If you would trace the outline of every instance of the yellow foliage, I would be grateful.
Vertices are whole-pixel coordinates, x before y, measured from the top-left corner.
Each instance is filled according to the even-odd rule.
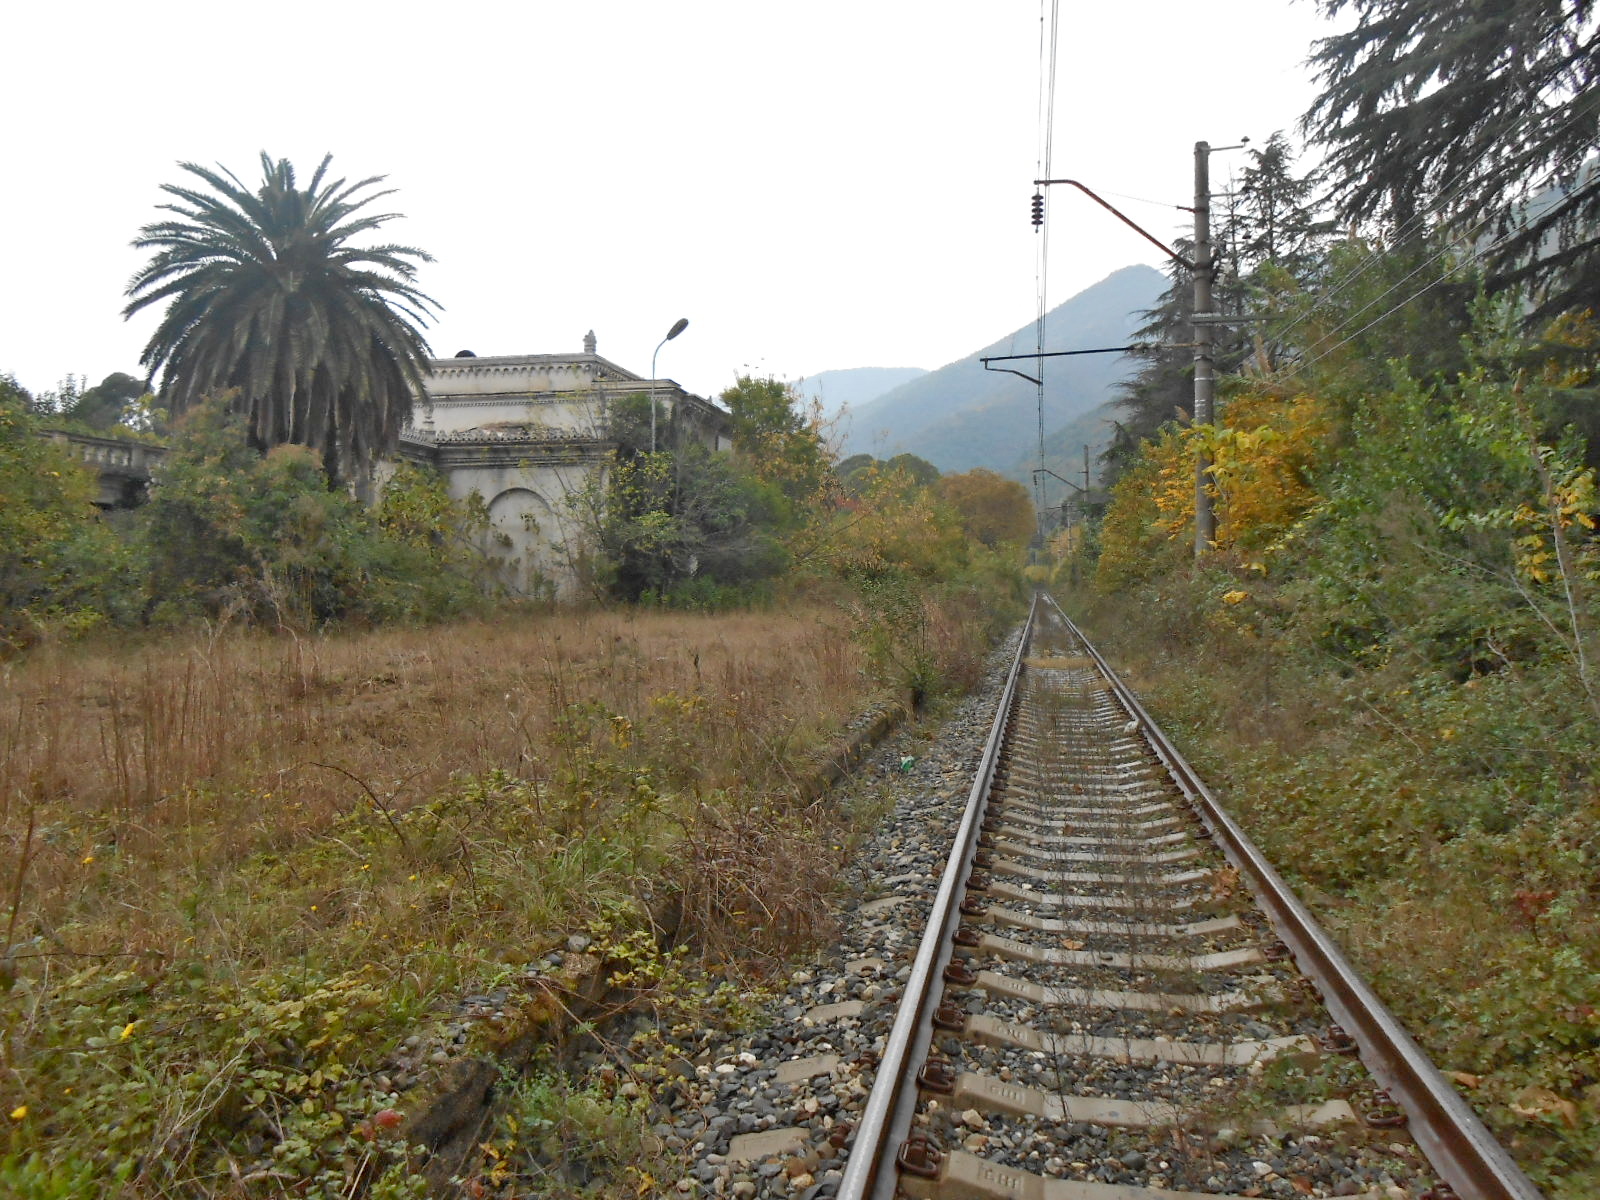
[[[1593,353],[1600,353],[1600,326],[1595,323],[1591,310],[1559,315],[1543,331],[1544,340],[1550,343]],[[1593,379],[1593,368],[1587,363],[1563,363],[1549,362],[1541,370],[1542,382],[1558,387],[1569,388],[1587,386]]]
[[[1594,468],[1580,468],[1560,476],[1547,478],[1544,512],[1525,501],[1512,514],[1512,526],[1518,533],[1512,544],[1518,569],[1528,579],[1537,583],[1549,583],[1560,570],[1556,539],[1561,538],[1575,551],[1578,569],[1588,578],[1594,578],[1599,567],[1596,542],[1584,536],[1597,528],[1596,514],[1600,514],[1600,504]]]
[[[1248,555],[1251,567],[1264,571],[1269,550],[1319,501],[1310,479],[1331,442],[1334,426],[1328,406],[1320,398],[1302,395],[1287,400],[1275,395],[1247,393],[1229,403],[1221,425],[1168,429],[1142,447],[1141,457],[1114,487],[1101,535],[1102,547],[1097,584],[1112,591],[1147,575],[1151,557],[1164,543],[1176,546],[1193,536],[1196,464],[1202,451],[1212,457],[1209,488],[1217,514],[1217,547]]]
[[[1162,514],[1157,492],[1166,460],[1171,457],[1162,444],[1146,442],[1143,453],[1120,478],[1113,488],[1101,531],[1101,551],[1096,571],[1095,586],[1104,591],[1115,591],[1138,582],[1150,574],[1156,557],[1172,535],[1161,522]]]
[[[977,468],[968,472],[940,477],[935,485],[938,495],[956,511],[967,536],[992,549],[1002,545],[1026,543],[1035,531],[1035,515],[1032,501],[1026,488],[1020,483],[983,468]]]
[[[1309,480],[1332,436],[1333,424],[1326,404],[1317,397],[1301,395],[1287,401],[1264,395],[1245,395],[1230,404],[1225,415],[1226,426],[1215,431],[1210,440],[1214,461],[1212,472],[1217,500],[1219,545],[1252,551],[1270,546],[1316,504],[1318,497]]]
[[[796,546],[796,560],[844,576],[856,571],[876,572],[888,568],[901,569],[924,578],[934,578],[966,564],[968,547],[959,516],[930,489],[922,487],[903,470],[874,468],[860,480],[860,495],[840,498],[825,519],[814,521],[804,534],[807,543]]]

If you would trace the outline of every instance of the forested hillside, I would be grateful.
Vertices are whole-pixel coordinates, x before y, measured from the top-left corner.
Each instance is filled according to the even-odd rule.
[[[870,453],[882,457],[911,452],[943,470],[961,471],[981,467],[1025,478],[1027,469],[1019,467],[1019,455],[1038,444],[1038,396],[1035,386],[1015,375],[985,370],[979,359],[987,355],[1025,354],[1036,349],[1036,332],[1032,323],[960,359],[898,387],[853,412],[842,453]],[[1052,309],[1046,316],[1046,350],[1127,346],[1144,310],[1156,304],[1161,286],[1159,273],[1146,266],[1130,266],[1116,272]],[[1118,354],[1049,360],[1045,369],[1044,421],[1047,435],[1106,401],[1129,372],[1128,359]],[[1034,374],[1031,363],[1004,364]]]

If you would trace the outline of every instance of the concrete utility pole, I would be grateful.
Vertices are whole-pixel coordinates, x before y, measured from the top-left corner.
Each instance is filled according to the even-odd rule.
[[[1212,297],[1212,250],[1210,242],[1209,202],[1209,155],[1212,149],[1206,141],[1195,143],[1194,256],[1193,262],[1194,420],[1195,425],[1209,425],[1213,422],[1215,389],[1213,350]],[[1212,462],[1210,455],[1202,451],[1196,465],[1195,527],[1195,556],[1202,557],[1210,550],[1216,536],[1215,514],[1207,485]]]
[[[1214,148],[1204,141],[1195,143],[1195,243],[1193,260],[1184,258],[1080,182],[1072,179],[1040,179],[1033,182],[1039,187],[1060,184],[1076,187],[1193,274],[1194,424],[1211,424],[1214,419],[1214,326],[1227,320],[1212,310],[1212,277],[1213,261],[1209,216],[1209,154],[1214,150],[1242,149],[1250,140],[1247,136],[1238,144]],[[1200,455],[1196,471],[1196,557],[1202,556],[1212,548],[1216,534],[1215,516],[1206,485],[1212,464],[1209,454]],[[985,357],[981,361],[987,371],[991,362],[1020,358],[1042,358],[1066,354],[1099,353],[1107,351],[1087,350]],[[1042,223],[1042,201],[1037,194],[1034,199],[1034,224]],[[1034,472],[1036,485],[1041,474],[1055,475],[1042,467]],[[1088,495],[1088,469],[1086,460],[1083,494]],[[1012,371],[1031,382],[1038,384],[1035,378]]]

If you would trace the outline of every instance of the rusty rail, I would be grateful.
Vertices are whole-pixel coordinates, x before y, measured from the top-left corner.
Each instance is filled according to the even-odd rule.
[[[942,973],[954,953],[950,937],[960,920],[959,907],[979,828],[1016,693],[1017,682],[1041,604],[1037,593],[1000,698],[980,763],[930,914],[905,991],[854,1137],[853,1146],[836,1194],[837,1200],[891,1200],[896,1191],[895,1154],[910,1130],[918,1089],[911,1075],[912,1065],[925,1059],[932,1037],[932,1015],[941,990]]]
[[[1437,1069],[1243,831],[1224,810],[1128,688],[1051,597],[1046,597],[1104,674],[1118,700],[1139,725],[1172,778],[1232,865],[1239,871],[1300,969],[1317,987],[1329,1012],[1355,1040],[1363,1061],[1410,1119],[1410,1132],[1437,1172],[1463,1200],[1542,1200],[1539,1191]]]

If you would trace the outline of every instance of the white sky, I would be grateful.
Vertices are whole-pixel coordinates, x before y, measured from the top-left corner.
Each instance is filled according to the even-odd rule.
[[[144,256],[128,247],[186,161],[225,165],[254,186],[260,150],[291,159],[306,181],[325,151],[345,178],[388,174],[392,238],[432,253],[419,282],[445,309],[427,335],[436,355],[576,352],[592,327],[601,354],[643,375],[666,328],[685,315],[690,328],[660,352],[659,373],[712,396],[745,370],[789,378],[855,366],[942,366],[1034,318],[1035,239],[1027,214],[1038,144],[1039,0],[526,1],[516,4],[276,0],[257,6],[151,0],[16,5],[7,17],[7,172],[0,204],[5,287],[0,287],[0,368],[37,392],[72,374],[141,373],[136,363],[156,315],[121,320],[122,290]],[[1085,4],[1062,0],[1053,171],[1109,193],[1189,204],[1194,141],[1226,144],[1292,127],[1315,92],[1303,60],[1323,28],[1309,0],[1146,0]],[[1051,198],[1051,305],[1121,266],[1161,255],[1076,193],[1057,188]],[[1188,214],[1127,201],[1129,214],[1167,236]],[[1216,155],[1212,180],[1222,187],[1237,155]]]

